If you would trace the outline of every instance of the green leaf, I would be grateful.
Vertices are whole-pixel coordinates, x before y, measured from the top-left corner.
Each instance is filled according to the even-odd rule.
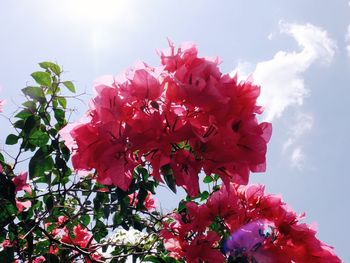
[[[29,116],[25,121],[23,129],[24,133],[27,135],[31,134],[33,129],[35,129],[40,125],[40,121],[39,121],[38,117],[31,115],[33,116]]]
[[[124,220],[123,214],[121,213],[116,212],[113,217],[113,223],[114,227],[116,227],[120,225]]]
[[[16,212],[17,214],[17,209],[15,205],[6,200],[1,200],[2,202],[0,212],[0,224],[1,226],[5,226],[12,222],[15,218]]]
[[[59,124],[63,125],[65,120],[65,111],[61,109],[54,109],[54,114],[55,118]]]
[[[22,91],[24,94],[30,97],[39,101],[40,102],[45,102],[45,95],[42,88],[41,87],[29,86],[24,88],[23,87]]]
[[[207,199],[208,199],[209,195],[209,192],[207,191],[205,191],[201,193],[200,196],[201,199],[199,200],[203,201]]]
[[[179,261],[171,257],[167,257],[169,256],[165,257],[162,259],[166,262],[164,263],[177,263],[182,261]]]
[[[50,153],[46,153],[44,152],[44,148],[39,148],[29,162],[29,175],[31,179],[35,178],[36,177],[40,177],[44,175],[46,171],[48,171],[52,169],[54,165],[54,163]]]
[[[136,168],[137,173],[142,176],[143,181],[146,182],[147,182],[149,177],[148,170],[141,166],[140,166]]]
[[[41,177],[35,177],[37,178],[33,179],[33,182],[37,183],[41,183],[50,184],[51,182],[51,175],[50,173],[46,173],[46,174],[41,175]]]
[[[15,115],[16,118],[25,119],[34,114],[30,111],[31,110],[25,109],[21,111]]]
[[[146,196],[147,198],[148,193],[145,189],[141,188],[138,193],[137,196],[138,201],[137,204],[137,209],[143,210],[144,209],[145,209],[144,203]]]
[[[74,93],[76,92],[74,84],[70,81],[66,81],[62,82],[65,87],[73,93]]]
[[[164,165],[166,166],[161,167],[161,171],[165,180],[166,183],[169,188],[175,193],[176,193],[176,189],[175,178],[173,175],[173,172],[170,166],[168,165]]]
[[[0,199],[4,199],[9,201],[14,204],[15,204],[15,187],[14,183],[10,179],[3,175],[1,175],[0,178]],[[1,207],[4,205],[2,202]],[[0,210],[2,213],[2,209],[1,208]]]
[[[4,142],[8,145],[12,145],[17,144],[19,137],[13,134],[9,134],[6,139],[6,142]]]
[[[148,182],[142,181],[141,183],[141,187],[145,189],[155,195],[156,194],[155,191],[155,187],[157,186],[157,182],[153,181],[146,181]]]
[[[21,119],[17,121],[13,124],[13,126],[14,128],[23,129],[25,125],[25,121]]]
[[[213,178],[212,177],[207,175],[207,176],[204,177],[203,182],[205,183],[209,183],[213,182]]]
[[[44,200],[47,210],[48,211],[50,212],[52,209],[54,205],[54,197],[51,195],[47,196],[46,197],[45,195]]]
[[[61,71],[60,67],[56,64],[51,62],[42,62],[38,64],[40,65],[40,67],[47,70],[48,69],[49,69],[54,73],[57,75],[60,75]]]
[[[157,256],[159,257],[155,256],[151,255],[152,256],[147,256],[141,261],[145,262],[160,263],[173,263],[182,262],[180,261],[179,261],[171,257],[162,257],[164,258]]]
[[[40,85],[46,86],[50,87],[52,82],[51,81],[51,75],[49,73],[41,71],[38,71],[31,74],[31,75],[36,82]]]
[[[42,241],[36,242],[35,247],[35,254],[42,255],[44,255],[49,249],[50,245],[50,241],[49,240],[46,240]],[[52,261],[46,261],[44,262],[48,262],[52,263]]]
[[[145,228],[144,224],[143,224],[140,216],[136,214],[132,215],[129,219],[129,226],[131,226],[135,229],[140,230],[138,231],[143,231],[144,227]]]
[[[34,112],[36,109],[36,103],[32,101],[27,101],[21,104],[29,110],[31,111],[29,112]]]
[[[49,136],[48,134],[43,132],[40,130],[36,130],[31,134],[29,139],[32,144],[37,146],[40,147],[41,147],[47,144],[49,140]]]
[[[60,105],[65,109],[66,109],[67,102],[66,98],[62,97],[60,97],[57,99]]]
[[[180,213],[186,210],[186,202],[182,200],[181,202],[180,200],[180,202],[177,209],[178,211],[178,213]]]
[[[57,228],[57,226],[56,222],[50,222],[50,224],[48,224],[47,229],[47,230],[49,233],[53,230]]]
[[[161,263],[163,262],[158,258],[158,257],[151,255],[152,256],[148,256],[143,259],[144,262]]]
[[[86,228],[90,222],[90,216],[86,214],[87,215],[83,215],[80,217],[80,221]]]
[[[96,220],[96,222],[95,226],[92,231],[93,231],[93,234],[96,241],[98,242],[108,234],[108,231],[105,225],[102,221],[98,220]]]

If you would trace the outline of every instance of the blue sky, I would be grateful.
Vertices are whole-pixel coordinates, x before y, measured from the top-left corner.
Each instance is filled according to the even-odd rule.
[[[260,100],[267,110],[261,118],[273,122],[273,136],[269,145],[267,173],[251,175],[251,182],[265,183],[268,192],[282,194],[285,201],[298,212],[306,211],[307,223],[318,222],[318,238],[335,247],[338,254],[345,262],[350,261],[349,243],[350,229],[348,224],[350,215],[349,194],[350,177],[349,168],[350,128],[348,110],[350,70],[350,3],[346,0],[304,1],[300,0],[234,1],[209,1],[203,0],[161,1],[73,0],[47,1],[1,0],[0,8],[0,98],[6,98],[5,114],[10,115],[22,101],[20,89],[30,82],[30,73],[38,69],[36,63],[51,59],[64,67],[66,79],[73,79],[79,93],[92,94],[92,83],[95,78],[107,74],[116,74],[141,59],[153,65],[159,64],[155,49],[167,47],[167,36],[177,43],[188,41],[197,43],[200,55],[207,56],[219,55],[223,61],[221,67],[223,72],[239,72],[242,78],[252,73],[256,82],[262,85],[262,96]],[[11,128],[6,118],[0,116],[0,148],[4,147],[4,138]],[[163,189],[160,198],[165,209],[176,203],[174,195]],[[73,99],[70,103],[78,110],[71,118],[76,120],[83,115],[86,105]],[[89,94],[83,99],[88,100]]]

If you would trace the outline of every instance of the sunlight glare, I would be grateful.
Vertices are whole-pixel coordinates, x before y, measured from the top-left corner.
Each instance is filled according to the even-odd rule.
[[[129,18],[131,14],[128,14],[127,9],[128,5],[128,1],[118,0],[62,0],[59,5],[63,8],[62,12],[67,18],[72,20],[77,23],[82,23],[83,25],[90,26],[108,24],[119,20],[119,22]]]

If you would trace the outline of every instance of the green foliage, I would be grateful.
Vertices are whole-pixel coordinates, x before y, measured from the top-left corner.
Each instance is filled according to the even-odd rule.
[[[162,173],[164,177],[164,179],[168,187],[175,193],[176,193],[176,185],[175,178],[173,174],[173,172],[170,166],[171,165],[166,165],[162,167]]]
[[[12,145],[17,144],[19,137],[13,134],[9,134],[6,139],[6,142],[4,142],[8,145]]]
[[[48,87],[51,86],[52,82],[51,75],[47,72],[38,71],[31,74],[31,75],[33,78],[39,85],[48,86]]]
[[[62,72],[60,67],[56,64],[51,62],[43,62],[39,63],[40,64],[38,65],[42,68],[50,71],[56,75],[59,76],[61,73]]]
[[[76,92],[74,84],[70,81],[64,81],[63,84],[67,89],[74,93]]]
[[[0,262],[12,262],[16,259],[30,262],[38,256],[44,256],[48,262],[81,262],[90,257],[89,253],[93,253],[91,248],[106,250],[108,246],[114,247],[110,262],[124,262],[129,254],[143,261],[156,262],[179,262],[167,256],[156,235],[160,231],[162,216],[156,211],[151,212],[146,209],[144,203],[149,192],[155,194],[155,190],[159,183],[150,179],[148,170],[143,167],[136,167],[133,176],[133,180],[127,192],[113,186],[106,186],[95,182],[93,172],[85,177],[78,177],[71,168],[70,152],[62,141],[59,132],[67,123],[68,100],[60,91],[65,90],[75,93],[76,89],[72,81],[61,81],[62,68],[58,65],[49,61],[38,63],[43,71],[37,71],[31,74],[36,84],[25,87],[22,91],[27,100],[22,103],[12,122],[15,132],[7,136],[5,144],[19,147],[17,157],[11,162],[5,160],[4,155],[0,152],[0,163],[3,168],[3,172],[0,176],[0,243],[6,240],[12,244],[8,247],[0,251]],[[124,229],[134,229],[150,236],[146,241],[115,245],[108,243],[108,236]],[[80,225],[85,232],[90,233],[94,236],[85,247],[63,242],[54,234],[56,230],[65,231],[70,235],[71,240],[78,238],[74,230]],[[26,188],[17,190],[13,181],[18,174],[17,167],[19,162],[27,159],[30,191]],[[176,192],[175,180],[170,167],[163,167],[164,178],[169,188]],[[135,205],[130,202],[129,194],[138,193],[135,199]],[[29,207],[19,207],[18,202],[29,203]],[[53,254],[48,251],[52,249],[58,250]],[[205,199],[206,193],[201,194]],[[162,251],[161,256],[157,251]]]

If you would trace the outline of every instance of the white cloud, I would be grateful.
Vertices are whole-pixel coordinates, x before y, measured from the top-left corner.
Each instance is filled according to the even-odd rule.
[[[267,38],[270,40],[272,40],[274,36],[274,34],[272,33],[270,33]]]
[[[253,74],[255,82],[262,86],[261,93],[259,100],[260,104],[265,107],[265,119],[270,121],[281,116],[284,110],[288,107],[294,105],[302,105],[304,99],[309,93],[305,86],[302,74],[317,60],[323,63],[330,62],[335,52],[336,46],[333,40],[328,37],[326,31],[320,28],[310,24],[303,25],[280,23],[281,32],[289,35],[293,37],[301,48],[300,52],[292,51],[294,52],[278,51],[272,59],[258,63]]]
[[[347,51],[348,56],[350,57],[350,24],[347,29],[347,33],[345,37],[345,38],[347,45],[346,49]],[[349,1],[349,5],[350,7],[350,3]]]
[[[323,29],[310,24],[302,25],[285,23],[280,22],[280,31],[293,37],[296,41],[301,49],[299,52],[297,51],[288,52],[284,51],[278,51],[272,59],[260,62],[256,64],[255,70],[253,70],[254,81],[262,87],[258,103],[265,108],[264,116],[267,121],[272,121],[281,116],[285,109],[293,105],[302,105],[305,97],[309,94],[309,90],[305,86],[303,77],[303,73],[314,63],[318,61],[322,63],[329,63],[332,59],[335,53],[336,45],[334,41],[328,37],[327,32]],[[239,76],[244,77],[248,75],[248,70],[252,69],[252,65],[246,62],[240,62],[235,70],[239,73]]]
[[[310,132],[313,126],[314,119],[312,115],[300,112],[297,112],[295,119],[290,123],[294,123],[289,127],[288,136],[288,138],[284,144],[283,147],[283,152],[285,152],[297,142],[305,133]]]
[[[290,157],[290,162],[291,166],[300,169],[302,169],[305,162],[305,155],[303,152],[302,147],[298,146],[294,146],[298,143],[300,143],[300,141],[305,134],[311,131],[313,126],[314,120],[313,115],[304,113],[298,111],[295,116],[295,120],[291,121],[292,125],[289,128],[288,134],[288,138],[283,145],[282,151],[284,154],[288,153]]]
[[[300,146],[297,146],[293,151],[291,155],[291,165],[300,169],[303,167],[303,162],[304,164],[305,157]]]
[[[261,85],[261,94],[257,103],[265,107],[264,115],[264,119],[268,121],[272,121],[282,116],[284,111],[290,106],[294,106],[295,112],[295,119],[289,123],[291,124],[287,139],[283,146],[283,153],[290,153],[291,166],[301,168],[305,157],[300,146],[295,146],[303,135],[311,130],[313,125],[313,115],[302,113],[299,108],[303,103],[305,98],[310,92],[305,86],[303,75],[312,64],[316,62],[326,64],[330,62],[334,56],[336,48],[335,42],[330,38],[325,30],[319,27],[309,24],[301,25],[280,22],[280,32],[288,35],[294,38],[300,49],[296,51],[279,51],[274,55],[272,59],[260,62],[256,64],[255,69],[251,64],[240,62],[236,70],[240,76],[247,76],[248,68],[253,72],[254,82]],[[268,39],[272,40],[272,36],[276,38],[275,34],[269,34]]]

